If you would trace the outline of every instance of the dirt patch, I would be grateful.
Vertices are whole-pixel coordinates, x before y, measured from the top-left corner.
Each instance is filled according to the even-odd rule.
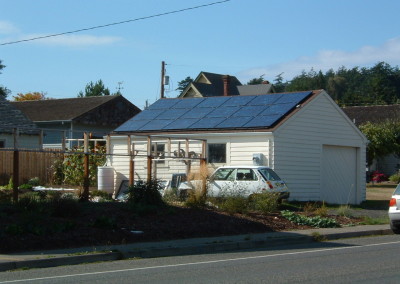
[[[277,231],[306,229],[311,227],[297,225],[284,218],[278,213],[263,215],[256,213],[231,215],[211,209],[197,209],[172,206],[154,210],[150,212],[133,211],[126,204],[110,202],[104,203],[80,204],[70,212],[64,212],[64,216],[55,217],[27,211],[19,211],[12,207],[2,207],[0,214],[0,252],[4,253],[33,250],[54,249],[132,243],[137,242],[154,241],[242,234],[272,232]],[[354,224],[362,220],[357,217],[349,218],[337,216],[330,216],[343,225]]]

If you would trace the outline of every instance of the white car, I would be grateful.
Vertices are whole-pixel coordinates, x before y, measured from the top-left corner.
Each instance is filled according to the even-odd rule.
[[[396,188],[392,195],[392,197],[389,203],[389,208],[388,213],[390,221],[390,227],[395,234],[400,234],[400,183]]]
[[[278,192],[280,195],[280,199],[287,199],[290,195],[287,185],[285,183],[271,168],[263,166],[225,166],[217,169],[212,175],[209,180],[208,187],[208,195],[213,197],[233,194],[241,195],[246,197],[254,193],[271,192]]]

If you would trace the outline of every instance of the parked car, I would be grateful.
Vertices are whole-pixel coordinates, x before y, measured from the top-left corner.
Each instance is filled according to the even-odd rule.
[[[395,234],[400,234],[400,184],[398,184],[392,195],[392,197],[389,203],[389,208],[388,213],[390,221],[390,227]]]
[[[254,193],[271,192],[276,192],[280,194],[280,199],[287,199],[290,195],[287,185],[271,168],[263,166],[224,166],[218,168],[211,176],[208,181],[208,188],[207,195],[213,197],[227,195],[238,195],[246,197]],[[186,182],[181,184],[178,190],[179,194],[184,193],[193,188],[193,182]]]

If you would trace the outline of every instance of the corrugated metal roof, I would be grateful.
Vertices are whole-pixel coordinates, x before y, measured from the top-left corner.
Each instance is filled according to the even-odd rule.
[[[250,96],[211,97],[205,98],[189,98],[161,99],[156,102],[147,109],[143,111],[117,128],[114,132],[144,132],[177,131],[213,130],[267,128],[273,127],[279,121],[288,114],[299,104],[312,94],[312,90],[307,92],[284,93]]]

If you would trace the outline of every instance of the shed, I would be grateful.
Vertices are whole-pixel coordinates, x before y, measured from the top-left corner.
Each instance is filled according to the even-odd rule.
[[[14,107],[11,103],[4,98],[0,96],[0,148],[13,148],[16,146],[19,148],[38,148],[40,143],[39,142],[39,130],[35,124],[28,118],[18,109]],[[17,145],[14,145],[14,129],[18,129],[18,134],[19,136]]]
[[[12,106],[19,110],[39,127],[45,129],[44,135],[44,146],[54,148],[61,147],[61,143],[63,135],[62,132],[66,131],[66,138],[72,139],[83,138],[83,132],[91,132],[97,137],[102,137],[141,111],[140,109],[126,99],[121,95],[113,96],[101,96],[77,98],[57,99],[53,99],[33,101],[11,102]]]
[[[155,135],[172,135],[184,138],[207,140],[207,157],[209,167],[214,168],[224,165],[252,165],[254,157],[258,157],[261,164],[273,168],[287,183],[291,192],[291,199],[302,201],[322,201],[338,204],[358,204],[365,200],[365,154],[367,139],[324,90],[259,95],[192,98],[160,99],[148,108],[116,129],[111,135],[111,151],[115,153],[127,151],[126,139],[122,139],[120,135],[134,135],[138,136]],[[121,177],[127,176],[127,159],[115,159],[109,163]],[[167,179],[180,170],[172,163],[164,162],[162,176]]]

